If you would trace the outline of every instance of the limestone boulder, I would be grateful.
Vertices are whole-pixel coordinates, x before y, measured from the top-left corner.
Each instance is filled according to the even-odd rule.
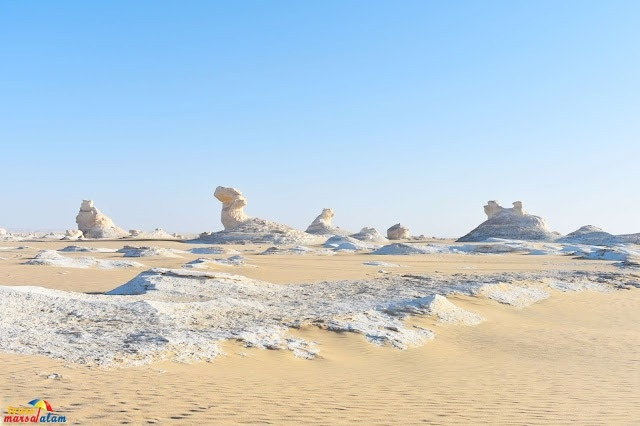
[[[246,221],[249,217],[244,213],[244,208],[247,204],[247,201],[240,191],[234,188],[218,186],[214,192],[214,196],[222,203],[221,220],[225,230],[229,230],[234,228]]]
[[[332,219],[334,216],[333,210],[329,208],[325,208],[320,215],[316,217],[314,221],[310,224],[306,230],[306,232],[311,234],[318,235],[338,235],[345,236],[350,234],[350,232],[337,227],[332,226]]]
[[[75,241],[84,237],[83,232],[77,229],[70,229],[65,232],[65,236],[62,238],[65,240]]]
[[[83,200],[78,214],[76,218],[76,222],[78,226],[78,230],[82,231],[83,235],[88,238],[119,238],[127,236],[129,234],[122,229],[116,226],[112,220],[97,209],[94,205],[92,200]]]
[[[387,233],[387,238],[390,240],[397,240],[406,239],[410,238],[409,229],[399,223],[398,223],[388,228]]]

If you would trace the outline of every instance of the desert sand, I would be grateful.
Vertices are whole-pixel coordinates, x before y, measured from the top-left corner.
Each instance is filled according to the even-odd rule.
[[[367,424],[454,423],[547,424],[637,424],[640,420],[640,320],[640,289],[631,287],[603,292],[590,290],[562,292],[548,287],[549,297],[520,308],[487,298],[456,294],[446,296],[454,305],[485,318],[476,326],[444,323],[429,315],[409,315],[403,319],[404,326],[432,330],[436,338],[402,350],[388,344],[374,345],[360,333],[330,331],[308,324],[290,330],[291,336],[315,343],[319,353],[312,359],[302,359],[289,350],[264,350],[229,339],[220,344],[222,354],[209,361],[178,362],[170,359],[138,365],[86,365],[39,355],[1,353],[2,407],[21,405],[35,398],[46,399],[73,424],[157,423],[210,424],[249,423],[286,424],[339,424],[361,422]],[[530,255],[521,251],[499,254],[432,253],[407,256],[393,255],[379,256],[361,252],[331,252],[320,245],[310,245],[304,254],[292,246],[281,247],[276,254],[263,255],[270,245],[217,245],[225,254],[190,253],[191,249],[213,247],[172,241],[50,241],[0,242],[0,285],[39,287],[92,294],[113,290],[149,268],[178,268],[197,259],[229,259],[237,252],[244,259],[234,264],[206,262],[203,270],[224,272],[281,285],[344,280],[374,280],[381,276],[436,276],[446,280],[461,276],[492,276],[496,274],[578,271],[619,274],[638,281],[637,269],[622,269],[609,260],[593,260],[558,254]],[[106,267],[98,262],[79,267],[25,264],[42,250],[60,250],[73,244],[101,251],[56,251],[66,259],[92,258],[106,262],[137,261],[143,267]],[[121,250],[124,246],[153,246],[145,250]],[[430,241],[433,246],[448,246],[452,241]]]

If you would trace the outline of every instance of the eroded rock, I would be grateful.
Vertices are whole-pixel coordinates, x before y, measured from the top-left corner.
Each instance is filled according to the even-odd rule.
[[[76,222],[80,231],[88,238],[120,238],[128,235],[128,233],[122,229],[116,226],[112,220],[97,209],[93,204],[93,200],[83,200],[78,214],[76,218]]]
[[[409,229],[403,226],[399,223],[398,223],[387,229],[387,238],[390,240],[397,240],[406,239],[410,238]]]
[[[234,228],[250,218],[244,213],[244,208],[248,203],[240,191],[234,188],[218,186],[214,192],[214,196],[222,203],[221,221],[226,231]]]
[[[501,206],[495,201],[490,201],[484,206],[484,210],[487,215],[488,219],[466,235],[457,240],[459,242],[480,242],[485,241],[490,238],[497,238],[517,240],[552,241],[559,237],[559,234],[548,230],[545,221],[541,217],[529,214],[524,211],[520,201],[513,202],[513,208],[505,208]]]
[[[337,227],[332,226],[332,218],[334,217],[334,213],[332,209],[328,208],[324,208],[321,214],[315,218],[315,219],[309,226],[306,231],[308,233],[318,235],[340,235],[345,236],[351,233]]]

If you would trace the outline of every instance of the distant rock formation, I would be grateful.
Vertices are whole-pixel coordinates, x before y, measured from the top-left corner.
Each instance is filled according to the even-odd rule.
[[[167,232],[160,228],[157,228],[151,232],[147,232],[135,229],[129,230],[128,238],[137,239],[144,239],[171,240],[179,238],[175,234],[171,234]]]
[[[593,245],[610,245],[622,243],[622,239],[599,228],[591,225],[585,225],[578,229],[557,240],[557,242],[564,243],[569,243]]]
[[[80,239],[84,237],[83,232],[77,229],[70,229],[65,232],[65,236],[62,238],[65,240],[69,240],[74,241]]]
[[[312,234],[319,235],[338,235],[345,236],[350,234],[350,232],[337,227],[333,227],[331,223],[334,216],[333,210],[329,208],[325,208],[320,215],[315,218],[315,219],[309,226],[305,232]]]
[[[111,219],[99,211],[93,204],[93,200],[83,200],[78,214],[76,218],[76,222],[80,231],[88,238],[120,238],[128,235],[128,233],[115,225]]]
[[[308,227],[306,232],[314,234],[328,234],[327,230],[332,229],[331,223],[334,213],[332,209],[328,208],[324,208],[320,215],[317,216],[314,220]]]
[[[6,236],[7,234],[7,233],[6,229],[2,228],[0,228],[0,236]]]
[[[549,241],[554,240],[559,237],[558,233],[549,231],[544,220],[540,217],[529,214],[524,211],[520,201],[513,202],[513,208],[505,208],[501,206],[495,201],[490,201],[484,206],[484,210],[487,215],[488,219],[466,235],[456,240],[459,242],[478,242],[485,241],[490,238],[498,238],[520,240]]]
[[[213,194],[223,204],[221,218],[225,230],[212,233],[203,233],[196,239],[190,242],[221,244],[236,244],[261,243],[277,245],[282,244],[322,243],[318,237],[284,225],[257,218],[252,218],[246,215],[244,211],[247,201],[238,189],[218,186]]]
[[[354,238],[361,241],[365,241],[379,243],[384,243],[388,242],[387,238],[380,234],[375,228],[369,227],[364,227],[357,233],[350,235],[350,237]]]
[[[218,186],[214,192],[214,195],[218,200],[222,202],[221,221],[226,231],[234,228],[250,218],[244,213],[244,208],[248,203],[240,191],[234,188]]]
[[[406,239],[410,238],[409,232],[408,228],[403,226],[399,223],[398,223],[387,229],[387,238],[390,240],[395,240]]]
[[[334,235],[329,238],[324,242],[323,247],[332,249],[335,251],[353,251],[373,249],[377,247],[373,244],[369,243],[346,236],[342,236]]]
[[[617,236],[623,243],[640,244],[640,233],[635,233],[633,234],[625,234],[617,235]]]

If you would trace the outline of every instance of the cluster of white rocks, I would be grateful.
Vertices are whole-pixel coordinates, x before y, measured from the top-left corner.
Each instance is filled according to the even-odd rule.
[[[235,188],[218,186],[213,194],[222,204],[220,219],[225,229],[218,232],[203,232],[199,237],[189,241],[211,244],[273,244],[277,245],[298,244],[319,244],[332,236],[347,237],[364,242],[384,244],[390,241],[416,241],[424,238],[411,236],[407,227],[399,223],[388,228],[385,237],[373,227],[365,227],[355,234],[332,224],[335,213],[331,208],[324,208],[304,232],[286,225],[259,218],[250,217],[243,211],[248,202],[241,191]],[[483,209],[488,219],[460,239],[456,242],[484,242],[495,239],[551,242],[609,246],[620,244],[640,244],[640,234],[614,235],[592,225],[586,225],[565,236],[549,230],[543,218],[525,212],[520,201],[513,202],[513,207],[507,208],[492,200],[487,202]],[[92,200],[83,200],[76,221],[78,229],[70,229],[63,235],[51,233],[12,234],[0,227],[0,240],[13,241],[43,238],[75,241],[87,238],[95,239],[184,240],[184,236],[170,233],[158,228],[150,232],[133,229],[128,232],[117,226],[114,221],[95,207]]]

